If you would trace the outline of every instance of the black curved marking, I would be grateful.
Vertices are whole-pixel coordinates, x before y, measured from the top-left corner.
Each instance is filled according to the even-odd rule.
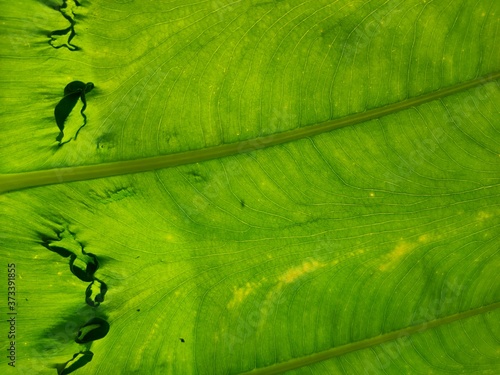
[[[94,282],[90,283],[86,290],[86,302],[89,306],[94,307],[98,307],[104,300],[105,295],[107,291],[107,285],[102,281],[94,277]]]
[[[58,49],[64,47],[68,48],[71,51],[75,51],[80,50],[78,46],[71,44],[72,40],[76,34],[74,30],[74,24],[65,29],[53,31],[47,35],[50,39],[49,44],[54,48]],[[67,40],[63,43],[59,45],[55,43],[61,36],[67,36]]]
[[[99,267],[99,263],[96,255],[85,251],[83,245],[73,238],[69,243],[67,239],[65,241],[61,238],[59,233],[59,239],[44,238],[40,244],[49,250],[56,253],[65,258],[70,258],[69,264],[70,270],[76,277],[85,282],[93,282],[95,278],[94,275]],[[81,254],[78,254],[77,248],[80,248]],[[76,250],[69,250],[72,248]]]
[[[86,302],[89,306],[98,307],[100,303],[104,301],[104,297],[108,289],[106,284],[102,281],[95,277],[95,273],[99,268],[99,261],[95,254],[85,251],[83,244],[77,241],[74,234],[69,231],[63,230],[57,234],[57,238],[51,238],[40,233],[41,240],[40,244],[47,249],[65,258],[69,258],[69,267],[74,276],[85,282],[90,282],[86,290],[85,297]]]
[[[83,123],[77,131],[76,131],[74,139],[76,140],[79,132],[86,124],[87,118],[84,112],[87,106],[87,103],[85,94],[91,91],[96,86],[91,82],[85,83],[81,81],[73,81],[66,85],[64,92],[64,96],[55,107],[54,114],[56,122],[60,132],[56,139],[59,143],[61,145],[70,141],[62,142],[64,135],[64,126],[65,122],[80,98],[83,104],[82,108],[80,112],[83,118]]]
[[[75,254],[72,252],[62,247],[57,246],[47,245],[41,244],[49,250],[55,252],[61,256],[65,258],[69,257]]]
[[[64,124],[67,118],[73,109],[80,98],[80,94],[75,94],[64,96],[56,106],[54,112],[55,120],[60,132],[56,140],[60,143],[64,135]]]
[[[81,344],[101,339],[106,336],[109,331],[109,323],[101,318],[97,317],[91,319],[81,327],[78,332],[75,342]]]
[[[88,82],[85,86],[85,87],[81,93],[81,99],[83,104],[82,108],[80,112],[84,120],[84,122],[80,128],[79,128],[75,134],[75,141],[77,138],[78,134],[82,128],[86,125],[87,119],[86,115],[84,114],[85,108],[86,110],[87,104],[85,94],[89,92],[94,88],[94,84],[92,82]]]
[[[66,86],[64,90],[64,96],[78,93],[81,94],[87,93],[91,91],[94,87],[94,84],[91,82],[85,83],[81,81],[73,81],[66,85]]]
[[[61,14],[70,24],[70,26],[64,29],[58,30],[53,31],[48,34],[49,39],[49,44],[53,47],[57,49],[64,47],[68,48],[71,51],[75,51],[79,50],[79,47],[71,43],[76,34],[75,27],[76,22],[74,13],[73,13],[68,4],[68,0],[64,0],[62,5],[58,9]],[[54,43],[62,36],[67,36],[67,40],[63,43],[59,45]],[[82,6],[77,0],[73,0],[76,7]]]
[[[86,282],[90,282],[94,281],[94,273],[98,270],[99,266],[97,258],[94,254],[90,253],[86,253],[82,247],[81,251],[82,255],[78,256],[73,254],[70,259],[70,270],[75,276],[81,280]]]
[[[66,375],[71,373],[82,367],[91,361],[93,357],[93,352],[89,351],[85,351],[83,352],[75,353],[71,359],[65,363],[59,364],[55,366],[59,375]]]
[[[70,270],[76,277],[85,282],[90,282],[85,292],[85,300],[86,304],[94,316],[79,328],[74,341],[79,344],[87,344],[103,338],[108,334],[110,327],[109,323],[104,319],[100,317],[95,317],[95,309],[103,302],[108,289],[107,285],[101,280],[95,277],[95,273],[99,268],[99,263],[96,255],[85,251],[84,246],[81,242],[77,241],[75,234],[67,228],[55,230],[54,235],[50,236],[39,232],[39,235],[41,240],[40,244],[47,249],[69,259]],[[91,361],[93,357],[93,353],[88,350],[90,345],[85,345],[86,350],[75,353],[71,359],[67,362],[54,365],[59,375],[69,374],[84,366]],[[91,90],[93,86],[83,85],[74,82],[66,87],[65,92],[68,95],[84,95],[87,90]],[[58,332],[63,327],[56,327]],[[74,316],[71,321],[75,322]]]

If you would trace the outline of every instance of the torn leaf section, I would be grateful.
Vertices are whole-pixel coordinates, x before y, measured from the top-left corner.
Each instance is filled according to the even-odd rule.
[[[77,241],[73,233],[66,229],[57,234],[57,239],[48,238],[46,237],[42,238],[41,245],[65,258],[70,258],[69,265],[71,272],[79,279],[86,282],[92,282],[94,279],[94,275],[99,267],[99,263],[96,255],[85,251],[83,245]]]
[[[81,254],[71,256],[70,265],[71,272],[77,277],[81,280],[87,282],[92,282],[94,279],[94,274],[97,270],[99,266],[97,258],[94,254],[90,253],[86,253],[82,247]]]
[[[71,359],[64,363],[55,365],[58,375],[64,375],[69,374],[79,369],[88,363],[92,360],[94,354],[90,351],[75,353]]]
[[[98,307],[104,300],[105,295],[107,291],[107,285],[103,282],[95,278],[95,280],[87,287],[86,292],[86,303],[90,306],[94,307]]]
[[[49,237],[44,235],[40,235],[42,240],[41,245],[49,250],[57,253],[65,258],[70,256],[75,253],[81,251],[82,245],[77,241],[76,241],[74,233],[73,233],[67,229],[62,229],[56,233],[56,237]]]
[[[64,0],[63,4],[60,9],[60,11],[66,19],[74,21],[77,9],[77,7],[81,6],[81,4],[76,0]]]
[[[77,241],[75,234],[67,229],[64,229],[56,234],[57,238],[51,238],[40,234],[42,240],[40,244],[49,250],[65,258],[69,258],[69,267],[72,274],[82,281],[90,283],[86,289],[85,298],[86,303],[92,307],[98,307],[103,301],[108,288],[104,282],[96,278],[95,274],[99,267],[99,261],[95,254],[85,251],[83,244]]]
[[[101,318],[97,317],[90,320],[79,329],[75,342],[82,344],[101,339],[106,336],[109,331],[109,323]]]
[[[79,49],[79,48],[71,43],[71,41],[75,35],[73,27],[69,27],[62,30],[58,30],[54,31],[49,34],[50,39],[49,44],[53,47],[57,49],[62,47],[66,47],[71,51],[75,51]]]
[[[69,374],[84,366],[92,360],[94,354],[89,351],[92,341],[98,340],[104,338],[109,331],[110,327],[109,323],[104,319],[96,316],[96,308],[103,302],[108,289],[106,284],[94,276],[99,267],[99,262],[96,255],[85,251],[84,244],[77,240],[75,233],[71,232],[67,226],[60,227],[50,236],[39,233],[41,240],[40,244],[47,249],[65,258],[69,258],[69,266],[71,271],[76,277],[82,281],[91,283],[87,286],[85,293],[85,307],[82,311],[90,312],[92,316],[81,320],[76,316],[71,316],[69,321],[64,325],[55,326],[54,333],[60,337],[61,332],[66,332],[67,338],[63,337],[63,341],[67,341],[73,339],[78,344],[84,344],[85,350],[79,352],[73,355],[72,359],[64,363],[55,364],[58,374]],[[74,93],[75,86],[66,89]],[[78,85],[75,90],[79,90]],[[86,320],[85,324],[81,325]]]
[[[48,35],[50,39],[49,43],[52,47],[57,48],[66,47],[71,51],[75,51],[79,49],[76,45],[72,44],[72,40],[76,34],[75,27],[76,21],[75,21],[77,10],[81,5],[78,1],[72,0],[64,0],[63,5],[58,9],[64,18],[70,22],[70,26],[64,29],[60,30],[56,30],[52,32]]]
[[[66,248],[58,246],[52,246],[49,244],[41,244],[49,250],[55,252],[61,256],[65,258],[70,257],[73,255],[74,255],[72,251],[66,249]]]

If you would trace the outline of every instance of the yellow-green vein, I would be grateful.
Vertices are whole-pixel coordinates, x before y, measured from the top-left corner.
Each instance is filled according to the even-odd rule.
[[[295,359],[282,363],[240,374],[241,375],[272,375],[281,373],[317,363],[323,361],[349,353],[375,346],[391,341],[403,338],[413,334],[418,334],[443,325],[448,324],[492,311],[496,309],[500,308],[500,302],[498,302],[478,308],[426,322],[361,341],[352,343],[334,348],[307,356]]]

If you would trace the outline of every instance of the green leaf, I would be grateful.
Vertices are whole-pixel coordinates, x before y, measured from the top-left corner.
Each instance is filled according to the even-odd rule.
[[[22,6],[14,2],[2,4],[0,96],[1,103],[0,170],[0,249],[4,323],[0,367],[9,373],[58,374],[332,374],[495,373],[500,366],[499,282],[500,144],[500,58],[498,22],[500,3],[493,1],[396,1],[212,0],[208,1],[26,0]],[[62,124],[53,116],[64,94],[82,100],[82,107],[64,111],[64,139],[57,139]],[[73,94],[64,89],[73,82],[80,82]]]

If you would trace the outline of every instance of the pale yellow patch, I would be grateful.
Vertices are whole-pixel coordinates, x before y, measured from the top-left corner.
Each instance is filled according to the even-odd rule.
[[[420,236],[419,235],[418,241],[422,243],[426,243],[429,242],[430,238],[430,235],[428,234],[424,234]]]
[[[493,215],[487,212],[481,211],[480,211],[477,216],[477,220],[481,222],[485,220],[490,219],[492,216]]]
[[[158,330],[159,326],[158,322],[155,322],[152,327],[150,333],[151,336],[154,336]]]
[[[390,253],[385,256],[386,262],[379,267],[379,271],[385,271],[394,267],[401,259],[415,248],[417,244],[405,242],[399,242],[395,247]]]
[[[261,311],[259,323],[256,326],[260,328],[265,326],[266,320],[271,313],[277,309],[281,292],[287,285],[295,281],[305,275],[313,272],[328,265],[335,265],[339,263],[338,258],[328,263],[323,263],[313,259],[309,258],[299,265],[289,269],[281,275],[278,279],[275,287],[267,293],[266,299],[263,301]]]
[[[279,279],[280,283],[288,284],[293,282],[297,279],[306,274],[314,271],[325,266],[326,265],[315,260],[306,261],[300,265],[292,268],[285,272]]]
[[[174,235],[170,234],[167,234],[165,237],[166,240],[170,242],[174,240],[175,236],[174,238]]]
[[[370,192],[369,195],[371,197],[375,197],[375,193],[374,192]]]
[[[254,292],[254,290],[260,286],[260,283],[248,283],[248,282],[242,287],[237,288],[237,287],[233,288],[233,296],[229,303],[227,305],[228,308],[233,308],[239,305],[244,301],[247,296]]]

